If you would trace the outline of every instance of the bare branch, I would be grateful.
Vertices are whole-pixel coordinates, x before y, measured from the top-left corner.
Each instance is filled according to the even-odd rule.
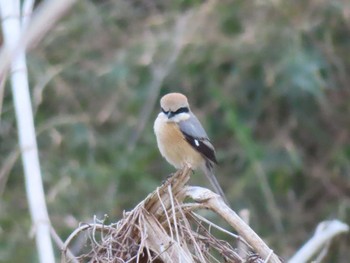
[[[330,221],[326,221],[322,222],[318,225],[315,233],[313,237],[301,248],[299,250],[289,261],[289,263],[299,263],[310,262],[313,256],[325,246],[330,241],[336,236],[343,233],[349,232],[349,226],[346,224],[338,220],[332,220]]]
[[[7,183],[8,176],[12,168],[16,162],[20,154],[20,152],[18,148],[16,147],[8,156],[5,160],[0,170],[0,198],[1,198]]]
[[[185,191],[185,195],[190,197],[196,201],[204,204],[211,210],[217,213],[229,223],[253,248],[263,259],[269,258],[269,262],[274,263],[279,263],[281,262],[278,257],[248,225],[232,210],[230,209],[220,196],[214,193],[207,189],[200,187],[186,187],[184,191]]]

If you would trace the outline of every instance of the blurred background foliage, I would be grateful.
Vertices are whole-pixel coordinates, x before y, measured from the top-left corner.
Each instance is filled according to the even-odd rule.
[[[248,208],[251,213],[251,225],[280,256],[287,258],[311,236],[317,224],[323,220],[337,218],[349,223],[350,219],[350,36],[350,2],[346,0],[266,1],[134,0],[87,0],[78,2],[71,11],[28,56],[29,73],[41,161],[49,211],[53,226],[64,240],[80,222],[92,222],[94,215],[102,219],[106,213],[110,222],[116,222],[124,211],[133,207],[160,184],[173,169],[159,154],[153,132],[153,122],[159,112],[158,101],[161,95],[170,92],[183,92],[189,97],[193,110],[202,122],[217,149],[219,163],[216,173],[234,209]],[[0,262],[36,262],[35,244],[30,235],[31,224],[25,194],[21,163],[17,156],[17,131],[10,89],[6,86],[0,129],[0,165],[1,171]],[[337,240],[325,262],[346,262],[350,256],[348,237]],[[194,185],[209,186],[199,172],[191,179]]]

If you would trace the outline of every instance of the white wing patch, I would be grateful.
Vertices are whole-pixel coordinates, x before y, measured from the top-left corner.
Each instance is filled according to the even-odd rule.
[[[199,142],[196,138],[194,141],[196,146],[199,147]]]

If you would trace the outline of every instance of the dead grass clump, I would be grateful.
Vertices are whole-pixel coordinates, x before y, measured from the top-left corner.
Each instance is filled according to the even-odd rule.
[[[225,205],[219,196],[206,189],[195,187],[185,187],[191,173],[190,168],[185,168],[170,178],[160,187],[134,208],[131,212],[125,213],[122,219],[116,224],[107,225],[96,223],[83,225],[73,232],[65,243],[62,252],[62,262],[182,262],[263,262],[260,255],[249,253],[254,247],[242,238],[216,225],[194,212],[203,208],[215,210],[211,206],[209,200],[219,200],[220,204]],[[87,234],[89,240],[87,243],[88,251],[78,256],[73,256],[69,251],[69,247],[73,239],[83,234]],[[219,239],[213,235],[212,228],[219,230],[234,238],[237,242],[232,243],[244,242],[245,246],[240,246],[239,250],[227,242]],[[191,197],[198,203],[183,203],[187,196]],[[271,251],[269,257],[275,256]]]

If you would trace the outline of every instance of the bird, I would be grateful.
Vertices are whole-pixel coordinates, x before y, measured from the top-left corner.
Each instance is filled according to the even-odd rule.
[[[187,97],[181,93],[169,93],[160,98],[160,103],[161,111],[158,115],[154,123],[154,134],[155,132],[158,147],[161,154],[169,163],[177,169],[181,169],[185,166],[189,166],[193,170],[201,169],[210,182],[216,193],[220,195],[228,205],[226,197],[213,171],[214,165],[218,163],[216,157],[214,147],[210,141],[206,132],[197,118],[192,112],[189,105]]]

